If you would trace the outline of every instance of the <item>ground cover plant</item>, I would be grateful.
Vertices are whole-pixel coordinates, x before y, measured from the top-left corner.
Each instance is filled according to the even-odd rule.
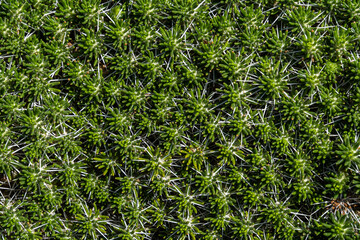
[[[163,239],[174,240],[197,239],[359,239],[360,215],[360,48],[360,1],[356,0],[170,0],[0,0],[0,239]]]

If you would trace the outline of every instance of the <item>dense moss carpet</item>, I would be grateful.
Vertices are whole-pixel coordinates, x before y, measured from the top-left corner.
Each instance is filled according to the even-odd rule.
[[[293,0],[125,0],[0,0],[0,239],[170,239],[174,240],[197,239],[359,239],[360,147],[360,57],[360,0],[297,1]]]

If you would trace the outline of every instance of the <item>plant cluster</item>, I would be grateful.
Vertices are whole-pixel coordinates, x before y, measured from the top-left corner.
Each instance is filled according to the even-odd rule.
[[[0,239],[120,239],[124,240],[163,239],[171,240],[200,239],[359,239],[360,217],[360,82],[360,14],[360,1],[342,0],[337,1],[253,0],[81,0],[1,0],[0,5]]]

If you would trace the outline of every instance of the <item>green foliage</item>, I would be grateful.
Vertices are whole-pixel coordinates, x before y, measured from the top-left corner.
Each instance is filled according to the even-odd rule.
[[[82,206],[83,208],[83,213],[81,214],[77,214],[76,218],[77,220],[77,224],[79,228],[78,233],[81,234],[81,239],[85,239],[88,237],[92,237],[90,238],[95,239],[101,236],[106,232],[106,228],[107,220],[106,220],[108,217],[101,215],[95,204],[94,209],[88,209],[88,207],[86,206]]]
[[[354,162],[356,165],[359,164],[360,158],[360,154],[358,141],[351,142],[351,140],[349,137],[345,137],[343,143],[342,143],[338,145],[338,150],[335,151],[339,158],[340,158],[336,163],[342,167],[345,168],[351,167],[351,166]]]
[[[356,201],[360,192],[359,161],[360,86],[359,81],[360,72],[359,49],[360,32],[358,0],[297,1],[293,0],[139,0],[135,1],[69,0],[0,0],[0,239],[174,239],[258,239],[359,239],[359,213]]]
[[[351,220],[345,215],[341,215],[339,211],[335,214],[330,214],[330,217],[327,219],[323,219],[320,223],[316,223],[319,229],[320,229],[321,235],[327,238],[328,239],[344,239],[348,240],[353,239],[357,234],[354,230],[351,224]]]

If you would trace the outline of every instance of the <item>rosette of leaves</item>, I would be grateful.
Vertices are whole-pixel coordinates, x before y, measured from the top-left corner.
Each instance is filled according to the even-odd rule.
[[[181,23],[183,23],[187,24],[192,21],[196,22],[205,19],[205,14],[209,7],[208,2],[204,2],[199,0],[175,0],[171,2],[167,4],[167,6],[169,10],[169,17],[167,18],[170,18]]]
[[[19,58],[21,54],[26,49],[27,41],[25,33],[26,32],[22,29],[20,29],[18,34],[13,33],[8,37],[5,38],[8,40],[4,40],[0,41],[4,43],[1,44],[4,45],[1,50],[5,55],[14,55],[15,59]]]
[[[196,88],[196,90],[191,89],[188,93],[188,98],[183,100],[185,105],[185,111],[188,115],[188,117],[193,121],[191,122],[200,123],[205,122],[214,111],[212,102],[210,101],[211,96],[206,97],[205,94],[205,89],[201,92],[200,88]]]
[[[221,36],[222,40],[227,41],[233,41],[236,37],[238,31],[237,31],[235,23],[232,19],[232,16],[230,15],[227,12],[223,15],[218,15],[211,19],[212,23],[213,28],[214,27],[216,35]]]
[[[162,4],[161,1],[157,0],[139,0],[134,3],[132,13],[135,21],[142,23],[142,25],[153,25],[163,18],[161,15]]]
[[[244,188],[244,192],[242,193],[244,201],[244,206],[247,207],[255,207],[262,204],[267,204],[268,202],[268,198],[266,197],[265,190],[257,187],[256,185],[256,188],[251,186],[252,187]]]
[[[123,52],[123,54],[116,54],[116,56],[111,59],[111,64],[110,69],[115,70],[117,74],[118,73],[122,75],[125,79],[132,75],[132,74],[136,73],[140,65],[139,62],[139,57],[135,55],[136,54],[132,51],[130,49],[127,53]]]
[[[263,214],[263,215],[258,218],[259,220],[264,219],[272,225],[277,233],[279,234],[279,237],[287,239],[292,239],[293,236],[295,232],[294,221],[290,216],[291,210],[285,203],[278,201],[271,200],[268,208],[264,209]]]
[[[270,143],[278,150],[280,154],[287,154],[289,149],[289,147],[293,145],[293,141],[294,127],[287,127],[286,129],[285,125],[281,125],[283,126],[279,127],[271,138],[274,141]]]
[[[13,152],[11,148],[11,146],[8,146],[8,142],[4,144],[1,144],[0,151],[0,174],[5,174],[6,178],[8,179],[12,179],[12,172],[15,170],[19,171],[17,168],[19,163],[18,160],[18,156],[16,156]]]
[[[328,87],[330,88],[323,88],[320,94],[321,100],[322,109],[324,109],[325,114],[330,117],[333,117],[341,115],[344,108],[344,96],[339,90],[332,87]]]
[[[328,239],[340,239],[345,240],[358,239],[357,233],[355,233],[354,228],[352,225],[353,220],[346,215],[341,215],[339,210],[336,214],[330,214],[329,213],[330,217],[326,219],[324,218],[319,221],[315,221],[316,230],[316,234],[319,235],[326,237]]]
[[[201,193],[206,195],[213,194],[217,191],[217,186],[222,180],[222,175],[221,177],[222,169],[223,168],[215,168],[212,166],[207,162],[205,164],[205,168],[203,171],[199,172],[200,174],[196,176],[195,177],[195,185],[198,191]]]
[[[156,76],[161,75],[161,74],[164,70],[164,68],[162,66],[164,63],[162,59],[157,54],[156,57],[152,51],[147,51],[145,55],[144,53],[143,60],[145,61],[140,63],[143,69],[142,72],[142,74],[150,80],[153,80]]]
[[[211,71],[215,68],[217,68],[219,63],[223,57],[223,52],[228,46],[228,42],[226,42],[222,41],[220,37],[215,36],[211,41],[204,43],[205,42],[200,42],[199,48],[194,49],[199,56],[199,60],[201,64],[202,64],[208,69]]]
[[[132,36],[135,37],[131,39],[135,42],[133,43],[135,43],[133,47],[140,49],[140,51],[145,51],[146,49],[150,49],[158,46],[154,43],[157,43],[158,34],[156,34],[155,27],[153,26],[150,27],[145,25],[141,25],[139,26],[135,26],[137,27],[132,30]]]
[[[189,166],[193,166],[196,170],[200,171],[205,161],[207,161],[207,156],[210,152],[207,148],[207,144],[202,145],[202,144],[195,143],[185,148],[187,149],[179,151],[184,154],[184,162],[186,162],[186,170],[188,170]]]
[[[46,184],[51,184],[50,180],[49,167],[42,162],[44,160],[40,160],[39,163],[34,163],[36,164],[31,163],[27,166],[21,166],[21,170],[18,178],[19,182],[23,189],[27,189],[29,191],[35,192],[39,192],[43,189],[46,188]]]
[[[233,184],[232,190],[233,189],[237,191],[241,191],[244,186],[249,183],[250,179],[248,175],[249,175],[249,171],[248,173],[247,169],[243,169],[239,167],[230,167],[232,168],[226,171],[229,175],[228,176],[229,182]]]
[[[135,159],[139,159],[140,150],[143,150],[143,146],[142,148],[140,144],[139,132],[135,132],[137,133],[132,133],[122,134],[116,135],[115,141],[116,147],[115,145],[115,150],[117,150],[119,154],[121,159],[125,160],[127,159],[132,161]]]
[[[82,85],[80,86],[81,92],[79,95],[84,98],[83,100],[87,103],[95,104],[96,103],[101,103],[104,95],[104,84],[105,86],[104,80],[101,76],[100,72],[100,76],[96,76],[86,79],[84,79]]]
[[[145,165],[142,171],[146,171],[151,172],[150,177],[151,175],[151,180],[159,176],[160,177],[164,177],[167,173],[171,172],[170,168],[172,164],[172,156],[168,153],[164,153],[158,148],[154,149],[153,147],[148,147],[145,151],[147,152],[148,156],[141,158],[140,161],[143,161]]]
[[[169,196],[171,189],[172,188],[170,188],[175,180],[177,180],[176,178],[172,178],[172,174],[170,173],[166,173],[164,176],[158,175],[151,181],[150,186],[152,192],[158,196]]]
[[[62,227],[63,227],[61,221],[61,215],[57,213],[53,210],[49,210],[42,213],[42,216],[35,217],[34,219],[44,224],[44,232],[46,232],[48,236],[56,236],[58,231],[61,231]]]
[[[186,86],[192,87],[195,86],[201,88],[206,81],[205,76],[205,75],[201,69],[196,64],[188,63],[186,60],[185,62],[187,62],[185,65],[178,65],[179,73],[181,73],[184,79],[180,82],[180,79],[178,80],[179,84],[183,84]]]
[[[239,42],[241,43],[237,43],[238,45],[243,42],[246,47],[245,46],[245,50],[249,53],[251,53],[264,50],[263,48],[265,41],[264,30],[260,29],[257,27],[253,27],[249,28],[244,28],[244,29],[239,35]]]
[[[326,73],[327,72],[323,71],[323,67],[319,64],[312,64],[312,61],[310,64],[306,65],[306,70],[304,70],[299,73],[299,77],[306,87],[310,88],[310,90],[309,94],[312,94],[316,92],[320,89],[328,89],[323,87],[324,84],[326,80]]]
[[[259,185],[260,187],[269,191],[281,188],[285,185],[281,171],[281,169],[280,165],[273,163],[267,165],[260,168],[260,172],[258,176],[256,177],[259,181]]]
[[[260,115],[256,115],[254,118],[254,135],[258,138],[265,142],[265,143],[269,142],[272,138],[273,134],[276,133],[276,129],[275,127],[273,118],[264,118],[264,117]]]
[[[50,54],[49,58],[54,65],[58,66],[58,64],[62,67],[65,63],[70,62],[70,56],[71,58],[70,51],[70,45],[66,44],[66,45],[63,43],[59,41],[54,41],[47,43],[43,43],[45,50],[48,54]]]
[[[266,36],[267,40],[266,39],[267,48],[266,50],[271,53],[276,57],[283,59],[289,58],[288,57],[289,53],[291,44],[290,36],[288,36],[288,30],[285,30],[273,27],[271,32],[266,32]]]
[[[42,53],[35,55],[27,55],[26,57],[27,61],[23,64],[26,68],[26,73],[33,75],[31,76],[41,77],[45,78],[50,75],[52,71],[48,60],[48,56],[45,55],[45,57]]]
[[[349,34],[351,30],[338,27],[337,27],[333,29],[332,33],[332,37],[330,38],[330,42],[329,47],[335,61],[340,60],[341,62],[342,60],[350,55],[350,51],[352,50],[354,45],[353,41],[353,37]]]
[[[333,150],[334,142],[332,141],[328,138],[329,139],[323,139],[314,143],[313,148],[313,153],[317,154],[315,155],[317,159],[322,159],[323,164],[324,163],[326,158],[331,154]]]
[[[165,56],[171,57],[172,61],[176,61],[179,56],[180,56],[181,52],[185,50],[185,43],[183,39],[184,37],[186,40],[186,31],[183,32],[180,25],[176,23],[176,25],[171,28],[172,29],[165,30],[164,28],[160,28],[159,31],[159,37],[160,39],[158,45],[161,49],[161,51],[165,51]]]
[[[10,20],[7,18],[1,18],[0,16],[0,35],[2,38],[11,37],[11,33],[12,29],[13,26],[10,24]]]
[[[317,12],[313,11],[310,7],[304,6],[297,6],[292,9],[287,10],[286,15],[287,15],[287,19],[292,28],[291,30],[295,32],[307,31],[311,30],[312,26],[318,22],[319,20],[320,22],[320,17],[323,13],[321,11]]]
[[[48,17],[45,21],[43,28],[48,31],[46,31],[45,34],[49,36],[50,39],[64,43],[68,37],[70,33],[70,28],[69,30],[68,25],[69,23],[57,17]]]
[[[103,53],[104,49],[103,38],[100,31],[95,32],[85,28],[83,29],[82,29],[84,33],[78,41],[78,45],[83,49],[83,54],[85,54],[87,60],[93,60],[94,65],[96,65],[100,59],[99,56],[101,57],[102,52]]]
[[[45,133],[44,125],[46,125],[44,112],[38,107],[33,109],[29,109],[26,111],[21,113],[19,121],[22,123],[22,127],[21,131],[23,134],[27,134],[30,137],[39,137],[43,134]]]
[[[140,113],[135,115],[135,119],[137,119],[138,124],[136,127],[136,129],[142,133],[147,137],[156,131],[157,125],[157,120],[152,118],[150,115],[151,114],[144,113]]]
[[[122,100],[123,98],[122,103],[126,106],[129,111],[138,111],[146,109],[146,104],[148,100],[149,94],[148,94],[149,89],[147,87],[143,87],[138,81],[135,86],[128,85],[124,85]]]
[[[210,142],[215,142],[215,139],[218,139],[221,135],[222,137],[222,129],[225,124],[224,117],[222,117],[219,113],[217,116],[211,115],[208,121],[203,125],[201,125],[202,128],[208,140],[210,140]]]
[[[165,70],[162,75],[161,79],[160,80],[159,87],[162,87],[160,88],[168,90],[168,92],[171,92],[175,94],[180,92],[180,87],[182,86],[181,81],[182,83],[182,79],[180,78],[180,74],[176,71]]]
[[[68,86],[69,90],[73,90],[72,84],[76,85],[74,86],[80,87],[83,83],[83,81],[89,78],[90,78],[90,73],[94,72],[90,69],[88,64],[84,64],[79,62],[80,61],[74,61],[69,63],[68,67],[63,68],[63,72],[68,81],[70,81],[70,86]]]
[[[0,221],[2,228],[2,230],[5,232],[1,233],[8,236],[19,233],[22,227],[22,223],[24,222],[24,223],[29,219],[27,219],[25,214],[25,210],[23,206],[24,204],[17,200],[11,200],[7,199],[2,203],[0,205]]]
[[[82,176],[85,176],[86,172],[86,166],[85,162],[80,159],[74,158],[72,156],[64,155],[66,156],[62,157],[58,163],[54,163],[53,166],[57,171],[57,176],[62,183],[66,186],[72,186],[70,185],[78,186],[78,183]]]
[[[29,7],[30,7],[28,2],[24,2],[13,0],[11,1],[9,1],[2,4],[0,10],[2,15],[8,17],[12,23],[18,23],[22,21],[26,18]]]
[[[218,165],[223,165],[221,164],[228,165],[235,165],[237,160],[238,159],[243,160],[244,158],[244,154],[242,149],[241,151],[241,144],[239,144],[237,139],[233,139],[229,141],[225,141],[221,143],[214,143],[219,147],[218,149],[216,153],[217,153],[217,158],[221,160],[218,163]]]
[[[127,46],[130,42],[130,35],[132,34],[132,30],[130,26],[130,21],[126,19],[125,20],[121,19],[114,19],[111,25],[106,29],[107,35],[110,38],[109,41],[116,49],[122,50],[126,50]]]
[[[311,176],[313,172],[314,167],[316,167],[316,163],[315,165],[307,156],[309,155],[302,150],[303,146],[298,146],[296,151],[292,154],[290,154],[287,158],[287,163],[288,165],[287,170],[289,171],[290,175],[299,179],[303,179],[303,178]]]
[[[166,91],[162,89],[160,90],[155,92],[151,94],[151,101],[155,103],[155,107],[159,109],[163,107],[166,108],[170,108],[175,107],[176,104],[174,100],[175,95],[174,94],[172,91]]]
[[[326,63],[325,68],[324,70],[326,75],[328,79],[329,80],[334,83],[335,80],[341,78],[344,74],[343,70],[344,66],[344,65],[338,62],[333,62],[329,60]]]
[[[189,213],[185,214],[180,213],[177,217],[177,219],[175,219],[176,223],[175,225],[169,234],[169,235],[173,236],[168,239],[171,240],[180,239],[184,239],[188,238],[192,240],[196,239],[198,235],[202,234],[202,232],[198,227],[199,224],[201,224],[199,220],[200,220],[199,217],[196,217]]]
[[[69,0],[59,0],[57,4],[57,10],[55,13],[56,16],[61,17],[71,22],[76,17],[78,6],[78,4],[80,3]]]
[[[120,188],[116,190],[121,190],[122,194],[132,194],[136,196],[130,203],[131,204],[133,204],[133,202],[139,201],[138,192],[142,189],[142,185],[139,178],[135,176],[135,178],[132,174],[132,172],[129,172],[131,173],[123,177],[116,177],[115,179],[120,181]]]
[[[67,133],[65,129],[65,131],[59,134],[61,135],[59,136],[54,139],[54,143],[56,144],[56,148],[59,153],[64,154],[68,153],[69,154],[78,154],[82,152],[83,152],[83,150],[81,146],[82,142],[77,138],[81,135],[81,131]]]
[[[281,66],[281,60],[274,63],[272,59],[268,59],[264,58],[260,64],[258,70],[260,74],[258,81],[257,79],[258,87],[262,90],[258,98],[262,99],[264,95],[266,100],[273,100],[281,98],[285,94],[283,93],[287,88],[289,75],[286,70],[289,65]]]
[[[101,186],[101,179],[93,173],[90,173],[81,179],[81,185],[82,189],[80,189],[88,195],[87,199],[95,199],[96,197],[96,192],[100,190],[99,189]],[[76,211],[80,210],[81,209],[81,205],[84,203],[83,199],[76,199],[77,202],[78,200],[77,206],[78,204]]]
[[[346,192],[349,188],[350,187],[348,183],[349,181],[349,175],[344,172],[340,172],[336,174],[334,173],[330,173],[332,174],[328,177],[323,178],[328,182],[325,186],[326,188],[324,192],[325,194],[329,194],[330,193],[333,198],[344,197],[346,197],[347,193]]]
[[[233,118],[229,120],[228,127],[229,125],[229,130],[233,133],[235,133],[235,135],[240,137],[244,144],[246,143],[246,138],[250,136],[252,132],[252,121],[254,113],[250,111],[245,113],[240,111],[239,111],[237,112],[236,112]]]
[[[33,101],[40,101],[40,100],[45,98],[52,94],[57,94],[55,93],[61,92],[61,90],[54,86],[58,86],[61,83],[58,81],[52,81],[47,78],[48,77],[42,76],[33,76],[32,81],[29,83],[28,88],[27,96],[28,100]]]
[[[14,138],[14,133],[11,128],[11,123],[3,121],[0,121],[0,144],[4,144],[10,141],[13,136]]]
[[[97,152],[99,151],[99,147],[100,149],[106,141],[104,126],[104,123],[101,122],[103,121],[95,118],[93,118],[89,120],[88,126],[89,126],[85,131],[83,135],[87,139],[86,144],[89,148],[95,147]]]
[[[136,197],[133,201],[132,200],[128,206],[127,211],[124,212],[124,220],[125,218],[128,223],[126,224],[133,225],[139,225],[143,226],[147,225],[148,222],[149,224],[149,215],[148,213],[149,207],[145,207],[145,202],[140,199],[142,198]],[[144,231],[146,231],[145,228]]]
[[[230,215],[228,212],[224,213],[223,212],[219,212],[219,213],[210,216],[206,218],[205,217],[205,221],[209,221],[211,227],[217,231],[220,232],[227,232],[228,229],[231,221]]]
[[[197,195],[193,189],[192,191],[190,185],[186,185],[182,191],[178,186],[174,185],[172,188],[174,192],[174,195],[170,195],[169,198],[175,202],[174,208],[176,208],[178,212],[183,213],[191,213],[189,214],[197,213],[197,209],[205,205],[199,200]]]
[[[306,120],[312,116],[310,111],[309,104],[305,104],[307,103],[300,97],[300,93],[299,93],[293,98],[285,98],[281,101],[282,105],[282,107],[280,110],[286,120],[290,120],[296,122],[302,122]]]
[[[12,77],[11,84],[8,89],[10,90],[15,89],[19,91],[24,93],[28,87],[30,82],[29,77],[30,79],[29,73],[28,75],[25,71],[21,71],[15,70],[14,69]],[[21,95],[23,94],[18,94]]]
[[[67,117],[65,116],[70,116],[71,114],[70,105],[69,101],[63,98],[58,95],[49,95],[49,97],[45,98],[44,99],[44,104],[46,109],[45,113],[46,112],[52,121],[53,122],[59,122],[66,121]]]
[[[51,145],[51,138],[45,135],[46,136],[40,136],[34,139],[30,139],[24,143],[26,143],[26,145],[24,148],[24,155],[30,159],[39,159],[43,158],[54,151]]]
[[[239,52],[235,53],[235,51],[228,51],[224,57],[223,59],[223,63],[219,64],[220,68],[220,72],[224,78],[230,80],[231,82],[236,81],[241,81],[248,76],[248,74],[252,72],[251,68],[253,59],[253,54],[250,54],[246,55],[245,50],[243,47]]]
[[[352,140],[354,141],[351,140],[349,135],[345,135],[343,138],[343,142],[342,143],[337,145],[337,149],[335,151],[339,159],[337,160],[336,164],[345,169],[352,167],[353,164],[357,165],[360,164],[360,144],[358,139]]]
[[[321,141],[329,141],[330,134],[332,130],[333,126],[328,127],[321,121],[320,120],[316,120],[313,118],[311,118],[301,125],[302,131],[301,137],[303,137],[305,141],[308,141],[315,144],[320,142]]]
[[[314,185],[314,179],[306,177],[303,177],[296,181],[291,184],[294,190],[292,193],[295,197],[298,202],[303,202],[307,199],[311,199],[316,189]]]
[[[344,6],[346,12],[346,16],[349,22],[351,21],[353,22],[357,22],[359,20],[360,14],[359,9],[360,5],[359,1],[345,1]]]
[[[259,168],[268,164],[270,164],[270,157],[269,153],[264,150],[263,148],[257,147],[253,149],[252,148],[252,153],[247,156],[249,160],[250,163],[254,166]]]
[[[106,80],[104,83],[104,96],[106,100],[104,102],[106,103],[106,107],[112,109],[111,107],[114,106],[119,105],[120,107],[121,98],[123,93],[124,85],[124,81],[121,79],[116,80],[115,78],[111,77],[111,78]],[[111,109],[110,112],[112,111]]]
[[[90,237],[93,239],[96,239],[105,234],[107,229],[106,227],[108,223],[108,217],[104,215],[103,216],[94,204],[94,208],[88,208],[90,207],[85,204],[82,205],[83,212],[76,215],[76,217],[77,235],[83,239]]]
[[[101,0],[85,0],[78,4],[80,5],[76,9],[79,15],[79,18],[83,19],[82,24],[83,24],[87,27],[93,27],[97,26],[98,23],[99,25],[99,21],[102,21],[101,15],[102,13],[101,4]]]
[[[36,199],[36,201],[40,202],[41,206],[42,209],[47,210],[55,209],[59,208],[62,202],[62,198],[61,200],[62,195],[59,190],[57,190],[55,185],[44,185],[46,186],[42,189],[40,194],[38,194],[34,195],[34,199]]]
[[[162,125],[158,128],[160,128],[160,135],[162,139],[162,145],[164,145],[165,149],[169,150],[172,153],[176,152],[181,149],[180,148],[180,141],[182,141],[186,135],[186,131],[189,129],[186,126],[182,125],[178,125],[174,123],[170,123],[169,125]]]
[[[232,219],[233,223],[234,237],[241,237],[246,240],[259,239],[261,239],[260,234],[261,234],[261,230],[256,227],[257,222],[256,219],[256,215],[255,217],[250,211],[246,212],[243,210],[245,212],[241,212],[238,216],[233,216]]]
[[[108,108],[108,115],[109,113],[107,120],[109,124],[109,128],[111,131],[115,131],[117,133],[123,133],[124,131],[128,131],[128,128],[131,123],[131,119],[132,119],[128,112],[120,110],[121,109],[115,108]]]
[[[205,43],[211,40],[214,35],[212,23],[207,19],[206,18],[202,21],[199,21],[195,23],[195,26],[193,31],[191,34],[191,36],[197,40],[199,42],[201,41]]]
[[[309,31],[304,31],[304,34],[298,44],[301,49],[302,53],[303,51],[305,55],[305,57],[310,59],[314,62],[315,60],[321,62],[324,54],[323,49],[325,45],[323,42],[323,36],[316,32],[307,30]]]
[[[3,62],[2,64],[1,62],[0,79],[0,85],[1,83],[0,90],[0,96],[6,96],[4,95],[8,92],[11,92],[12,87],[10,87],[14,84],[13,81],[13,75],[15,75],[14,73],[16,70],[15,66],[10,67],[12,68],[7,68],[6,66],[7,64]]]

